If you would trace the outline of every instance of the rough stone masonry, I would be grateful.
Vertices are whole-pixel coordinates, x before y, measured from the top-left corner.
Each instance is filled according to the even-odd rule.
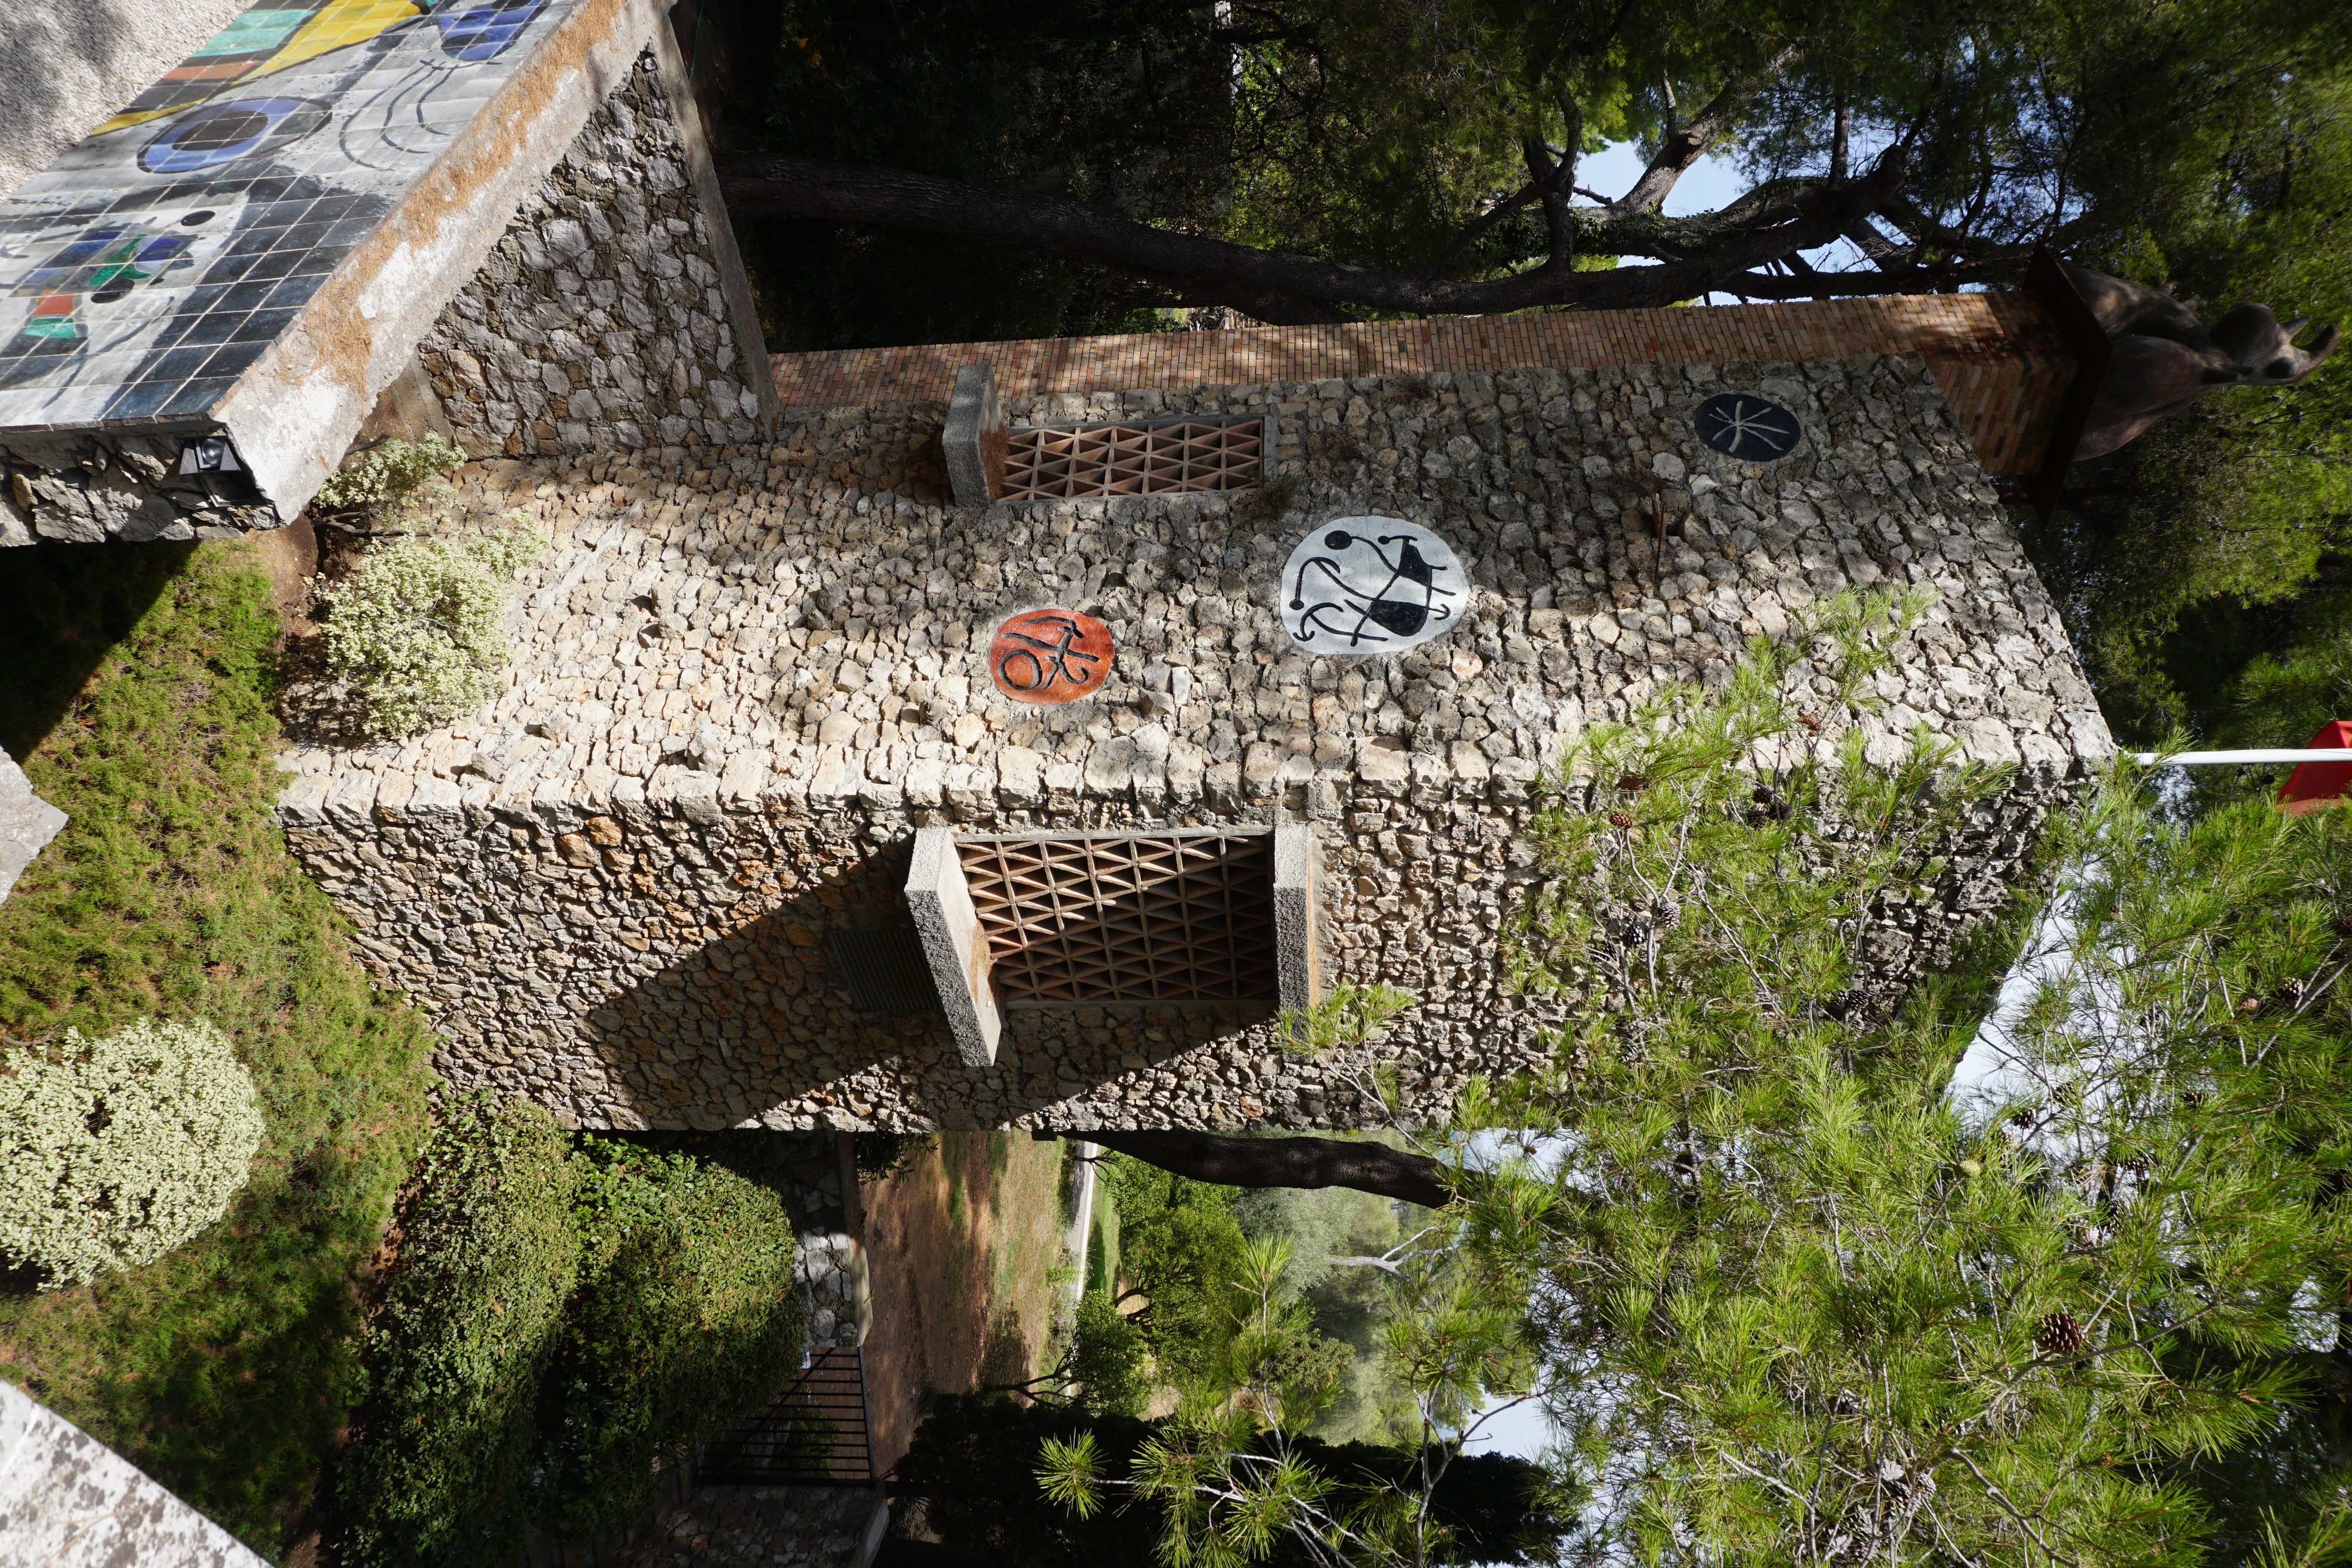
[[[1397,377],[1013,401],[1013,423],[1275,411],[1295,494],[1205,493],[951,507],[936,453],[941,405],[790,412],[773,444],[490,465],[467,492],[483,517],[520,507],[554,536],[554,552],[516,591],[511,688],[485,712],[395,747],[305,750],[281,810],[296,852],[357,922],[369,964],[432,1012],[448,1078],[530,1094],[579,1124],[623,1126],[1337,1125],[1361,1120],[1366,1073],[1389,1062],[1417,1113],[1438,1114],[1469,1072],[1507,1071],[1539,1054],[1546,1005],[1507,993],[1496,939],[1537,870],[1523,839],[1539,769],[1564,738],[1670,680],[1717,676],[1748,634],[1783,635],[1804,605],[1842,588],[1916,583],[1936,596],[1866,722],[1877,757],[1920,723],[1981,759],[2021,764],[2016,787],[1964,835],[1939,907],[1903,910],[1904,936],[1934,941],[1995,898],[2054,791],[2112,746],[2055,612],[1918,360],[1869,359]],[[908,846],[926,823],[973,833],[1310,823],[1321,854],[1323,957],[1333,979],[1400,985],[1421,1000],[1369,1051],[1309,1061],[1282,1053],[1263,1005],[1014,1008],[993,1064],[960,1062],[940,1019],[860,1014],[828,952],[829,933],[904,925]],[[1468,570],[1471,601],[1446,635],[1399,656],[1302,658],[1276,620],[1276,572],[1307,528],[1361,513],[1402,517],[1437,531]],[[1092,611],[1118,638],[1117,673],[1097,697],[1050,710],[1008,703],[989,682],[982,653],[1007,612],[1045,601]],[[1776,465],[1735,463],[1695,439],[1696,405],[1733,388],[1770,398],[1802,419],[1806,441]]]
[[[455,297],[419,348],[418,358],[457,437],[470,453],[512,456],[754,441],[764,427],[758,383],[766,379],[761,347],[738,340],[739,314],[721,281],[740,274],[719,252],[732,245],[694,189],[692,159],[656,49],[646,48],[537,190],[520,204],[479,275]]]

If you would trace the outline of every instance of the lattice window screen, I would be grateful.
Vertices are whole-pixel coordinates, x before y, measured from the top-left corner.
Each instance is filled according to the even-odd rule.
[[[1267,999],[1278,994],[1270,835],[1198,835],[961,841],[956,845],[976,913],[989,944],[997,994],[1007,1002],[1082,1003],[1119,1001]]]
[[[1015,428],[1009,431],[1003,499],[1019,500],[1244,488],[1259,484],[1264,466],[1265,421],[1250,418],[1226,421],[1180,421],[1149,424]]]

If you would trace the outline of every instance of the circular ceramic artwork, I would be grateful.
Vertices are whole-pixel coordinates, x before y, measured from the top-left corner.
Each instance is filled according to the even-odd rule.
[[[990,674],[997,689],[1015,701],[1039,705],[1060,704],[1090,695],[1101,687],[1111,671],[1115,649],[1109,627],[1095,617],[1058,607],[1021,612],[1001,623],[988,654]]]
[[[205,106],[181,116],[151,140],[137,155],[142,169],[153,173],[180,173],[215,168],[258,152],[275,151],[323,124],[329,115],[323,106],[301,99],[272,97],[236,100]]]
[[[1700,404],[1694,418],[1697,435],[1711,449],[1743,462],[1762,463],[1775,461],[1790,454],[1802,439],[1802,426],[1794,413],[1753,394],[1726,393],[1714,396]]]
[[[1284,570],[1280,612],[1284,625],[1303,653],[1341,654],[1390,653],[1410,648],[1444,632],[1468,600],[1465,570],[1446,543],[1427,528],[1393,517],[1360,517],[1337,519],[1316,528],[1294,549]]]

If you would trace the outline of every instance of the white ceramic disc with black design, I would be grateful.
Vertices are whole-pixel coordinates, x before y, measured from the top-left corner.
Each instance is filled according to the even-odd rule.
[[[1755,394],[1733,392],[1711,397],[1698,406],[1694,422],[1699,439],[1710,448],[1742,462],[1769,463],[1789,455],[1802,440],[1802,426],[1797,416],[1789,410]]]
[[[1396,653],[1425,642],[1449,630],[1468,605],[1468,583],[1463,567],[1444,540],[1425,528],[1394,517],[1360,517],[1334,519],[1311,529],[1290,554],[1282,577],[1278,607],[1283,624],[1298,651],[1311,654],[1368,655]]]

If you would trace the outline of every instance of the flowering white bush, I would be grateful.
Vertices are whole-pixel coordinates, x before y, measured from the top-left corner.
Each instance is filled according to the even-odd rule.
[[[264,1130],[252,1079],[220,1030],[203,1021],[172,1023],[143,1019],[94,1041],[69,1029],[61,1046],[0,1052],[0,1266],[31,1271],[42,1290],[83,1283],[105,1271],[148,1264],[219,1219],[246,1179]]]
[[[353,455],[319,488],[314,498],[319,506],[338,510],[363,507],[382,508],[383,504],[408,497],[439,475],[454,469],[470,460],[462,447],[436,434],[429,433],[419,442],[387,440]],[[434,488],[446,491],[446,483]]]
[[[456,716],[494,696],[509,649],[500,624],[512,574],[536,561],[547,547],[544,535],[516,517],[499,533],[465,538],[407,538],[370,552],[352,576],[340,585],[318,590],[330,612],[323,628],[331,671],[359,692],[367,705],[362,728],[375,739],[405,736]]]

